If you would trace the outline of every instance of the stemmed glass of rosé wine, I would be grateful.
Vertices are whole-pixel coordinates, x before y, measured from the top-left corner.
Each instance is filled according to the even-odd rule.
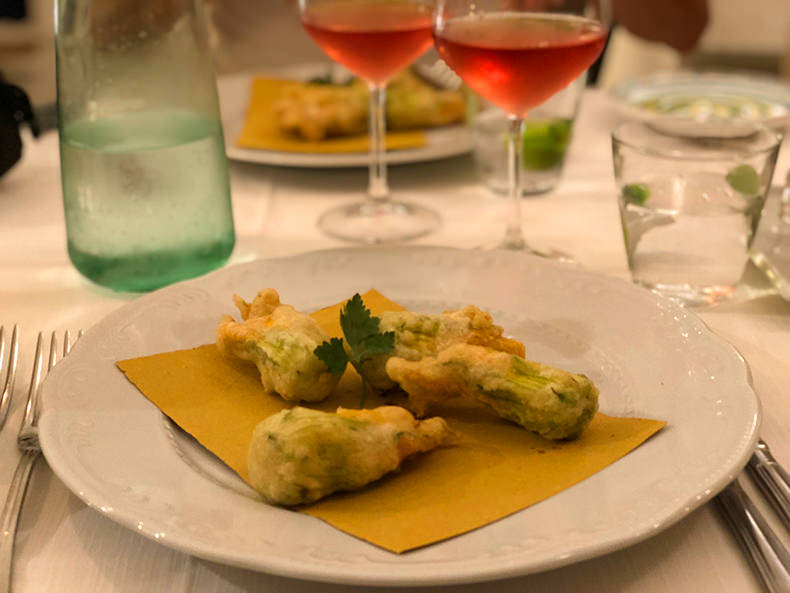
[[[370,92],[370,147],[369,186],[366,200],[341,206],[327,211],[319,218],[318,225],[326,234],[345,240],[368,243],[387,243],[415,238],[433,231],[439,226],[439,216],[431,210],[414,204],[394,201],[390,198],[385,160],[385,147],[386,86],[389,79],[427,50],[432,45],[432,26],[433,0],[299,0],[301,19],[305,29],[327,55],[367,82]]]
[[[543,102],[573,81],[597,59],[606,42],[608,17],[607,0],[437,0],[433,32],[437,51],[444,61],[475,91],[507,112],[510,121],[508,139],[509,198],[511,206],[504,239],[494,247],[537,253],[527,245],[522,234],[520,171],[523,119],[529,110]]]

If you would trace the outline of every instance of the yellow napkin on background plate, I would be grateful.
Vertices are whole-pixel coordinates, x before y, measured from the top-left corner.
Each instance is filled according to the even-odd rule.
[[[452,402],[437,411],[460,437],[460,443],[407,460],[399,472],[391,474],[359,491],[337,494],[298,510],[321,519],[343,531],[397,553],[428,545],[482,526],[539,502],[585,479],[630,452],[665,425],[664,421],[611,417],[598,413],[580,439],[570,442],[553,442],[540,438],[474,404]],[[290,405],[277,396],[264,393],[254,365],[223,356],[213,345],[126,360],[117,363],[124,373],[158,408],[247,481],[247,451],[253,428],[266,417]],[[333,395],[315,408],[333,412],[339,405],[357,408],[360,396],[360,377],[349,367]],[[312,314],[330,335],[340,337],[339,314],[342,303]],[[374,290],[362,297],[374,315],[386,310],[403,309]],[[368,408],[387,403],[377,396],[368,396]]]
[[[279,131],[273,113],[272,107],[285,88],[305,84],[297,81],[263,78],[258,77],[252,80],[250,101],[243,129],[236,140],[237,147],[287,152],[310,153],[364,153],[369,151],[369,135],[332,138],[319,141],[303,140],[286,136]],[[392,150],[421,147],[426,145],[425,134],[420,130],[408,131],[388,132],[386,136],[386,150]]]

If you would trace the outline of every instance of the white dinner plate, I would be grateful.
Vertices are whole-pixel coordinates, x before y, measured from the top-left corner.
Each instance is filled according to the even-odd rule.
[[[238,147],[235,142],[244,125],[248,105],[250,86],[253,76],[248,73],[218,78],[218,87],[223,127],[228,158],[238,161],[280,166],[331,168],[368,166],[370,160],[368,152],[321,154],[251,149]],[[403,164],[435,160],[463,154],[472,150],[471,136],[467,125],[461,124],[425,129],[426,145],[420,147],[388,151],[385,156],[387,164]],[[304,80],[327,73],[329,66],[324,64],[305,64],[265,73],[297,80]]]
[[[338,249],[235,266],[138,298],[91,328],[66,359],[57,365],[44,384],[40,439],[45,456],[56,475],[88,505],[125,526],[160,543],[210,560],[302,579],[370,585],[419,585],[461,583],[509,577],[557,567],[618,549],[658,533],[710,499],[744,467],[756,441],[760,410],[745,363],[731,345],[715,335],[693,314],[628,283],[555,262],[516,253],[403,247]],[[231,313],[234,292],[248,298],[268,285],[277,288],[285,301],[309,311],[374,287],[412,309],[437,312],[472,302],[490,311],[512,336],[525,341],[528,357],[589,375],[600,388],[600,409],[607,414],[665,419],[667,426],[627,456],[580,483],[523,511],[460,536],[398,556],[335,529],[316,518],[261,503],[236,475],[169,422],[115,367],[116,360],[211,343],[220,314]]]

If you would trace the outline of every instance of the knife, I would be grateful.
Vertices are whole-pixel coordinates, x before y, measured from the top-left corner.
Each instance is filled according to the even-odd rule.
[[[780,221],[785,224],[790,224],[790,171],[788,171],[787,177],[781,197],[780,216]]]
[[[736,480],[735,480],[714,499],[719,511],[731,526],[733,533],[749,559],[766,591],[770,593],[790,593],[790,556],[755,505]]]
[[[755,451],[747,465],[747,470],[765,497],[779,516],[785,526],[790,530],[790,474],[775,460],[768,446],[763,440],[759,440]]]

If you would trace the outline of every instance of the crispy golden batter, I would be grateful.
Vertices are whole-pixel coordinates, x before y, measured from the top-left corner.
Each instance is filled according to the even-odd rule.
[[[409,405],[417,416],[422,416],[432,404],[457,396],[479,401],[493,409],[497,414],[549,439],[570,439],[578,437],[595,414],[598,404],[598,390],[587,377],[526,360],[520,356],[470,344],[457,344],[439,352],[437,356],[411,361],[400,358],[390,358],[386,364],[386,372],[409,395]]]
[[[313,502],[336,491],[348,491],[358,489],[397,469],[405,458],[415,453],[428,451],[450,441],[453,436],[443,419],[436,417],[418,422],[405,408],[385,406],[370,410],[351,410],[340,408],[334,414],[298,407],[282,411],[261,422],[254,430],[248,454],[249,481],[267,502],[280,505],[295,505]]]
[[[348,85],[320,84],[306,84],[287,88],[273,106],[278,127],[282,133],[313,141],[333,137],[354,135],[366,132],[368,125],[368,88],[361,79],[355,79]],[[465,101],[461,91],[438,90],[419,79],[410,69],[397,74],[387,87],[387,130],[402,130],[445,125],[463,121],[465,117]]]
[[[524,356],[524,346],[518,341],[504,337],[502,328],[494,324],[491,315],[472,305],[456,311],[446,311],[440,315],[421,314],[405,311],[380,313],[380,332],[394,331],[395,335],[395,346],[392,352],[386,355],[375,355],[354,366],[371,387],[379,391],[385,391],[396,385],[384,369],[388,358],[393,357],[414,361],[435,355],[449,346],[459,343],[475,344],[514,354]]]
[[[367,130],[368,104],[367,92],[364,86],[356,85],[347,86],[307,84],[285,89],[280,97],[274,104],[273,109],[279,130],[284,134],[312,141],[316,141],[332,137],[362,134]]]
[[[439,126],[463,122],[466,116],[466,102],[462,91],[437,89],[420,78],[411,69],[406,69],[394,77],[387,87],[387,129],[400,130]]]
[[[230,316],[224,316],[217,330],[217,346],[222,352],[255,363],[260,373],[264,388],[269,392],[278,394],[284,399],[290,401],[321,401],[327,397],[339,380],[338,376],[330,374],[325,364],[314,355],[313,350],[329,337],[312,318],[288,305],[281,304],[278,293],[270,288],[258,293],[251,304],[234,295],[234,300],[244,322],[238,323]]]

